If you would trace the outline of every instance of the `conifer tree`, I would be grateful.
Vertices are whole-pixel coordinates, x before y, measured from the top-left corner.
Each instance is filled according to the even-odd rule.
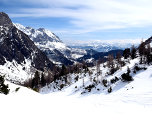
[[[119,64],[121,63],[121,52],[118,52],[116,56],[116,59]]]
[[[146,62],[142,60],[144,60],[144,55],[146,54],[145,51],[146,53],[145,42],[144,43],[142,38],[141,45],[140,43],[138,50],[139,48],[140,60],[140,64],[142,64],[144,62]]]
[[[149,64],[151,60],[150,59],[151,52],[150,43],[148,43],[147,46],[146,55],[147,63]]]
[[[36,70],[34,77],[32,81],[32,88],[39,88],[40,80],[39,72],[37,71]]]
[[[136,58],[136,50],[134,46],[135,45],[132,45],[131,50],[131,57],[132,59]]]
[[[125,60],[126,59],[130,56],[130,48],[126,48],[123,52],[123,56]]]
[[[140,56],[143,56],[145,53],[145,44],[142,39],[140,46],[139,44],[139,52]]]
[[[63,63],[61,72],[60,76],[66,75],[67,74],[67,70],[64,64]]]
[[[41,75],[41,86],[45,86],[46,84],[46,80],[43,73]]]

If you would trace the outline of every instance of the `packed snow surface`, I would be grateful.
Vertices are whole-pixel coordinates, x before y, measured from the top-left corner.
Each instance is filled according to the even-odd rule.
[[[20,86],[8,83],[11,89],[11,90],[10,94],[6,96],[2,94],[0,94],[1,102],[0,106],[1,108],[1,112],[5,113],[6,114],[12,114],[10,113],[21,114],[19,113],[25,114],[29,113],[42,114],[54,113],[59,114],[63,113],[70,114],[99,114],[97,113],[106,114],[151,114],[152,112],[152,66],[146,66],[148,70],[142,70],[140,71],[135,74],[131,74],[135,80],[131,82],[125,82],[119,81],[116,83],[111,85],[112,87],[112,92],[108,93],[106,88],[102,85],[98,85],[96,89],[92,89],[91,92],[89,92],[82,94],[81,93],[83,89],[82,84],[82,79],[80,79],[75,84],[74,82],[60,91],[56,91],[49,88],[45,87],[41,90],[40,94],[33,91],[29,89],[21,86],[18,92],[14,92],[13,90],[18,87]],[[108,80],[112,79],[115,76],[120,77],[121,74],[127,71],[127,67],[128,65],[131,70],[136,62],[137,63],[138,63],[139,59],[135,59],[130,61],[130,65],[129,63],[120,70],[116,72],[113,76],[110,76],[102,77],[107,79]],[[85,86],[90,84],[91,83],[88,78],[88,73],[84,80],[85,82]],[[101,66],[103,76],[107,71],[107,68],[104,69],[102,65]],[[90,70],[93,69],[95,74],[95,66],[94,68],[90,68]],[[100,87],[99,91],[95,90]],[[74,87],[77,86],[77,88]],[[75,74],[70,74],[73,75]]]

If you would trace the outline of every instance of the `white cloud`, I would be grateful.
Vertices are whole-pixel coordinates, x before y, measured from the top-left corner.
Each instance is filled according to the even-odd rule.
[[[147,1],[143,0],[133,0],[135,1],[129,0],[125,1],[119,0],[114,0],[116,1],[110,0],[63,0],[31,0],[26,0],[26,4],[28,2],[34,4],[40,4],[44,7],[40,8],[22,8],[20,9],[21,13],[19,14],[10,14],[11,17],[63,17],[70,18],[70,23],[75,26],[73,27],[80,28],[73,33],[78,34],[99,30],[112,29],[117,29],[135,27],[146,27],[152,25],[152,6],[151,8],[152,1],[148,0]],[[23,0],[20,1],[24,2]]]

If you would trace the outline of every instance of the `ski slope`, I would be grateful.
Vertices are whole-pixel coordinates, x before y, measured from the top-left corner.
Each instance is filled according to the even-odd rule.
[[[12,84],[8,82],[11,90],[10,94],[6,96],[0,93],[1,102],[0,106],[3,113],[8,114],[32,114],[30,113],[39,114],[48,114],[53,113],[59,114],[63,113],[70,114],[136,114],[152,114],[152,66],[146,66],[148,70],[141,70],[135,74],[131,74],[135,80],[131,82],[125,82],[119,81],[114,84],[109,83],[110,86],[112,86],[112,92],[110,93],[107,92],[107,88],[101,84],[97,85],[96,89],[92,89],[91,92],[87,92],[83,94],[81,94],[84,90],[82,86],[82,78],[74,84],[74,81],[71,85],[67,86],[60,91],[58,90],[52,89],[49,85],[41,89],[40,94],[33,91],[25,87],[21,87],[17,93],[12,91],[16,88],[21,86]],[[115,76],[120,77],[122,73],[127,72],[127,65],[131,70],[136,62],[137,64],[139,58],[132,60],[123,67],[122,70],[118,71],[112,76],[101,77],[109,80]],[[92,82],[89,82],[88,73],[84,80],[85,86],[89,85]],[[101,66],[102,74],[106,73],[108,69]],[[101,88],[98,92],[97,88]],[[95,67],[89,69],[95,69]],[[95,70],[93,74],[95,76]],[[72,74],[74,78],[74,74]],[[82,74],[80,77],[84,75]],[[74,87],[77,86],[77,88]]]

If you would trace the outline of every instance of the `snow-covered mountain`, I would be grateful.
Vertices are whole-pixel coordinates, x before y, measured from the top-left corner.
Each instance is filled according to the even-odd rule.
[[[81,57],[86,54],[86,51],[83,49],[77,49],[69,47],[60,40],[58,36],[57,36],[53,33],[50,31],[43,28],[35,29],[31,27],[26,27],[20,24],[14,24],[15,26],[29,36],[31,40],[33,40],[36,46],[40,49],[45,52],[51,61],[57,64],[60,63],[62,64],[63,63],[67,65],[69,64],[73,64],[73,61],[78,58]]]
[[[123,50],[127,48],[129,48],[134,44],[130,43],[122,43],[121,42],[119,43],[120,42],[116,43],[111,44],[113,43],[108,43],[94,42],[95,43],[83,44],[78,44],[68,45],[73,48],[88,49],[92,49],[99,52],[107,52],[111,50],[116,50],[120,49]],[[137,46],[138,46],[138,42],[137,44],[134,45]]]
[[[47,57],[34,43],[27,35],[18,29],[14,26],[11,20],[7,14],[3,12],[1,12],[0,15],[0,75],[5,75],[5,76],[7,79],[12,81],[12,80],[20,82],[24,81],[25,79],[29,77],[31,78],[31,76],[36,70],[43,71],[44,71],[44,67],[45,68],[52,70],[54,66],[54,65]]]
[[[20,30],[29,36],[31,40],[35,41],[33,42],[39,42],[37,43],[41,42],[42,44],[46,44],[50,42],[58,42],[63,43],[59,38],[59,37],[55,35],[55,34],[50,31],[43,28],[35,29],[31,27],[28,26],[26,27],[18,23],[14,24],[16,23],[13,24]]]

